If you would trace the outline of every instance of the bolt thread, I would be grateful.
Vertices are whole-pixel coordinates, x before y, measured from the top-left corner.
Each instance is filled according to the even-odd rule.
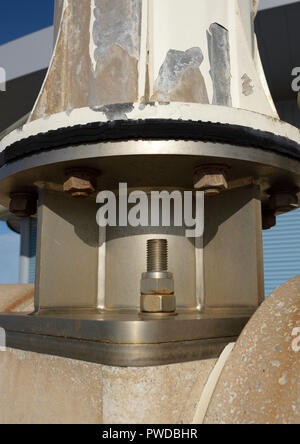
[[[147,241],[147,272],[157,272],[168,271],[168,241],[164,239],[155,239]]]

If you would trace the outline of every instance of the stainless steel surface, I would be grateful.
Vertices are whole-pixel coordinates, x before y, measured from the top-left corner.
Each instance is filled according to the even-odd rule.
[[[110,365],[127,366],[131,367],[159,365],[217,357],[228,343],[234,341],[248,321],[249,315],[234,316],[218,315],[213,317],[202,315],[183,314],[173,317],[162,319],[145,318],[133,313],[111,313],[99,314],[81,311],[70,314],[57,311],[50,314],[43,310],[39,315],[13,314],[0,314],[0,326],[7,331],[7,346],[41,353],[52,354]]]
[[[36,309],[66,307],[70,309],[89,307],[111,310],[134,309],[139,310],[139,279],[146,267],[145,254],[146,241],[153,238],[153,228],[108,227],[104,241],[105,251],[102,262],[98,262],[98,254],[102,247],[99,241],[99,230],[96,224],[96,204],[92,200],[75,201],[61,192],[45,190],[40,193],[37,267]],[[222,197],[209,198],[206,202],[206,238],[197,240],[185,238],[184,227],[157,228],[158,237],[168,240],[172,252],[180,251],[180,255],[172,254],[170,258],[170,268],[174,273],[176,280],[177,309],[194,311],[225,308],[231,312],[235,312],[245,308],[257,307],[262,298],[262,290],[261,227],[258,188],[254,186],[227,191]],[[228,279],[231,272],[235,278]],[[99,281],[104,282],[104,286],[99,286]],[[220,278],[216,279],[216,270]]]
[[[262,243],[262,230],[260,192],[258,186],[249,186],[225,192],[218,196],[206,199],[204,243],[203,252],[203,272],[204,290],[203,311],[212,313],[222,309],[232,313],[247,307],[254,309],[264,300],[264,289]]]
[[[185,235],[186,226],[174,227],[174,209],[171,204],[171,227],[160,226],[156,227],[133,227],[129,226],[123,227],[107,227],[105,231],[105,238],[101,242],[101,264],[99,261],[99,275],[104,296],[101,307],[111,310],[134,309],[140,310],[140,280],[142,275],[147,269],[147,260],[146,249],[147,241],[153,239],[164,239],[168,241],[170,254],[169,261],[169,267],[175,277],[179,274],[176,283],[177,308],[185,310],[196,310],[200,296],[196,294],[196,272],[197,262],[194,239],[188,239]],[[148,205],[150,215],[151,203],[149,198]],[[181,251],[181,256],[177,255],[176,251]],[[117,200],[117,207],[121,204]],[[157,278],[158,276],[151,275],[151,277]],[[161,275],[160,277],[170,277]],[[172,281],[172,289],[174,285]]]
[[[237,315],[245,314],[245,322],[255,310],[263,297],[262,261],[261,252],[261,223],[259,187],[251,184],[259,179],[264,183],[264,177],[282,177],[288,172],[251,161],[242,162],[233,158],[241,153],[259,156],[260,150],[237,150],[233,147],[194,143],[176,142],[149,142],[124,144],[109,144],[111,156],[107,156],[107,145],[58,150],[61,161],[46,165],[26,170],[28,158],[23,159],[25,170],[2,180],[1,196],[24,183],[31,184],[40,190],[36,308],[41,319],[48,314],[58,319],[60,310],[73,315],[78,311],[78,318],[96,316],[97,321],[105,318],[104,326],[95,325],[107,339],[106,322],[112,315],[111,328],[116,331],[128,309],[135,311],[126,322],[127,334],[121,333],[127,342],[129,329],[136,345],[145,338],[144,323],[147,330],[146,337],[159,337],[158,343],[170,343],[170,363],[191,358],[188,351],[191,345],[189,341],[200,341],[193,351],[198,360],[206,347],[202,340],[238,336],[243,326],[235,329]],[[117,189],[119,182],[126,182],[131,189],[193,189],[192,172],[199,163],[208,163],[214,155],[222,153],[232,157],[228,174],[229,190],[216,197],[207,198],[205,204],[205,238],[189,239],[185,237],[185,227],[109,227],[99,230],[96,224],[97,206],[93,198],[78,202],[62,192],[66,167],[74,167],[83,165],[101,170],[101,176],[98,181],[97,189]],[[155,238],[168,240],[170,250],[169,267],[174,274],[178,316],[154,319],[145,314],[136,321],[140,308],[140,295],[139,280],[146,267],[145,245],[147,241]],[[118,366],[127,344],[118,347],[110,346],[116,354],[114,362]],[[159,361],[157,348],[148,344],[142,352]],[[64,355],[68,356],[68,348],[62,336],[56,340],[58,350],[62,348]],[[172,318],[180,320],[184,312],[191,312],[184,325],[170,324]],[[218,313],[227,313],[227,319],[207,324]],[[196,340],[192,333],[187,340],[186,333],[198,320]],[[51,153],[42,153],[31,158],[32,163],[39,162]],[[300,169],[293,160],[283,159],[291,169]],[[86,356],[80,344],[72,341],[80,356]],[[181,343],[177,354],[171,350],[174,340]],[[11,173],[12,164],[1,169],[0,174]],[[68,157],[73,155],[78,160],[64,161],[63,153]],[[209,325],[210,334],[208,339],[203,325]],[[207,318],[198,318],[200,311],[207,313]],[[272,160],[279,163],[280,157],[272,156]],[[269,178],[263,188],[270,189]],[[168,168],[172,151],[172,167]],[[32,332],[39,332],[36,323]],[[89,341],[85,334],[80,341]],[[41,336],[48,334],[41,328]],[[196,350],[200,343],[204,350]],[[204,157],[198,154],[206,150]],[[58,161],[57,152],[52,154]],[[42,338],[34,339],[41,344]],[[174,336],[168,334],[170,327]],[[15,319],[9,322],[17,325]],[[261,159],[266,161],[264,152]],[[19,169],[18,162],[13,166]],[[158,326],[165,323],[165,328]]]
[[[187,239],[184,235],[183,230],[171,227],[167,228],[159,228],[154,229],[148,228],[117,228],[109,227],[107,230],[107,237],[105,245],[106,255],[104,259],[104,266],[99,265],[99,274],[105,275],[105,297],[104,308],[118,310],[132,308],[140,309],[140,281],[142,273],[146,270],[146,262],[145,247],[147,240],[153,238],[154,235],[169,239],[168,240],[170,251],[181,251],[181,257],[176,254],[170,256],[170,262],[169,266],[173,273],[176,279],[176,291],[177,305],[178,309],[191,310],[195,310],[198,304],[197,300],[198,296],[196,292],[196,254],[193,240]],[[124,278],[126,275],[126,283]]]
[[[147,272],[151,273],[152,272],[159,272],[168,271],[168,241],[165,239],[151,239],[147,241]]]
[[[7,331],[21,332],[48,336],[67,337],[75,339],[95,340],[115,344],[155,344],[163,342],[169,343],[202,339],[237,336],[255,310],[249,312],[245,311],[238,315],[230,315],[222,313],[212,315],[196,313],[182,313],[175,317],[171,317],[162,323],[156,319],[150,319],[144,322],[143,317],[133,311],[121,312],[95,312],[91,310],[75,310],[71,313],[67,310],[60,310],[44,309],[38,314],[19,313],[7,314],[0,314],[0,326]]]
[[[25,333],[14,333],[7,334],[7,347],[44,354],[59,356],[67,358],[102,364],[107,366],[128,367],[149,367],[172,364],[218,358],[224,349],[228,344],[236,341],[237,337],[232,337],[182,342],[178,342],[170,344],[165,343],[141,345],[140,344],[130,345],[126,344],[118,345],[80,340],[82,341],[73,340],[65,337],[61,338],[51,337],[47,338],[39,335],[29,335]]]
[[[97,288],[98,274],[98,250],[99,228],[96,223],[96,203],[89,200],[76,200],[64,193],[41,189],[39,199],[37,246],[37,263],[35,293],[35,309],[64,307],[70,309],[83,308],[98,308],[98,292]]]
[[[148,278],[153,279],[173,279],[173,274],[167,271],[158,271],[154,272],[146,272],[142,274],[142,278],[144,279]]]
[[[181,141],[132,141],[101,144],[94,144],[75,147],[71,147],[39,153],[6,165],[0,169],[1,188],[0,193],[0,203],[8,207],[9,194],[17,188],[31,185],[37,186],[42,182],[46,182],[57,188],[61,189],[64,182],[64,168],[82,165],[84,160],[84,166],[100,169],[102,173],[100,184],[106,189],[117,189],[119,181],[127,182],[130,187],[159,187],[159,186],[191,189],[193,185],[191,177],[193,170],[201,164],[224,162],[230,166],[228,173],[229,188],[231,183],[249,178],[260,182],[262,189],[262,196],[263,200],[268,198],[266,191],[275,184],[284,184],[300,187],[300,166],[299,162],[290,158],[260,149],[210,143]],[[172,160],[172,168],[170,168],[170,155],[174,156]]]
[[[166,296],[173,295],[174,291],[174,282],[172,273],[168,272],[168,241],[165,239],[151,239],[147,241],[147,272],[142,274],[141,285],[141,294],[145,296],[145,298],[142,297],[142,306],[146,307],[149,303],[148,309],[142,310],[148,312],[151,305],[151,295],[159,296],[156,299],[160,309],[151,310],[155,312],[163,311],[163,297]],[[176,305],[174,310],[169,310],[169,301],[166,305],[168,306],[168,311],[175,311]],[[168,297],[168,301],[172,300]]]
[[[113,9],[108,1],[86,2],[72,0],[72,6],[59,3],[56,12],[56,43],[51,65],[27,126],[21,134],[17,131],[2,142],[4,157],[8,163],[0,169],[0,204],[7,205],[11,193],[19,193],[25,186],[39,193],[37,271],[34,315],[0,315],[0,325],[8,332],[8,346],[115,365],[153,365],[216,357],[227,343],[238,336],[249,318],[263,300],[263,284],[261,203],[269,199],[270,188],[282,189],[282,185],[300,190],[300,162],[265,150],[241,146],[247,139],[252,146],[271,146],[271,131],[277,137],[271,149],[297,151],[299,139],[297,130],[279,122],[271,100],[263,90],[263,72],[257,72],[256,53],[245,55],[245,49],[254,38],[252,28],[242,26],[254,14],[251,2],[234,10],[221,1],[217,16],[198,1],[190,8],[178,1],[175,9],[172,1],[156,2],[149,9],[146,1],[118,1]],[[176,190],[181,198],[184,191],[193,190],[195,204],[201,196],[201,208],[196,208],[197,221],[205,227],[195,239],[187,237],[186,207],[169,204],[169,222],[160,221],[149,226],[144,222],[110,224],[106,229],[96,225],[97,204],[93,194],[101,190],[117,190],[121,181],[133,190],[143,190],[147,205],[147,191]],[[164,120],[167,141],[136,141],[75,145],[85,140],[92,140],[102,132],[103,140],[114,138],[147,138],[147,121],[153,119],[157,133]],[[203,131],[202,140],[229,141],[237,146],[218,143],[171,140],[199,137],[194,133],[196,126]],[[74,146],[27,155],[31,150],[69,143],[74,140]],[[180,33],[179,9],[191,25],[191,33]],[[273,213],[299,205],[295,195],[286,205],[277,205]],[[241,59],[252,79],[245,74],[241,89],[239,67]],[[122,196],[121,192],[114,202],[121,215]],[[174,223],[180,211],[184,213],[184,223]],[[180,39],[184,35],[186,51],[179,51]],[[193,21],[196,16],[201,18],[200,27],[209,31],[199,34],[199,20]],[[101,176],[86,173],[92,168],[101,171]],[[209,58],[201,50],[208,42]],[[121,131],[124,121],[128,124],[127,135]],[[126,217],[134,209],[126,204]],[[64,192],[74,197],[87,199],[77,202]],[[159,28],[163,28],[165,39],[161,39]],[[23,155],[22,159],[9,163],[18,155]],[[145,249],[148,241],[147,268]],[[183,123],[185,132],[177,132]],[[207,80],[214,90],[208,91]],[[202,207],[205,192],[205,213]],[[170,248],[169,266],[167,244]]]
[[[174,281],[172,273],[157,273],[153,274],[153,273],[147,274],[149,273],[143,273],[141,281],[141,294],[151,295],[149,294],[169,295],[174,293]]]
[[[141,285],[141,313],[176,313],[176,299],[174,293],[174,284],[173,275],[168,272],[168,241],[165,239],[151,239],[147,241],[147,272],[142,274]]]
[[[174,293],[166,294],[154,293],[146,294],[142,293],[141,296],[141,313],[155,313],[153,314],[174,313],[175,315],[176,309],[176,301]]]

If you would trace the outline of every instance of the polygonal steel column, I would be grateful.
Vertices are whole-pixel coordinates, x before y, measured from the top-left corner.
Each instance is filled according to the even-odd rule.
[[[53,56],[44,84],[26,125],[5,137],[0,143],[0,203],[7,204],[12,193],[35,192],[39,195],[37,277],[34,315],[0,316],[0,324],[6,327],[11,346],[115,365],[152,365],[200,359],[218,355],[227,343],[237,337],[264,297],[262,249],[262,211],[273,219],[279,210],[272,207],[274,197],[293,189],[293,208],[297,208],[300,182],[300,137],[297,129],[279,120],[264,77],[253,28],[258,1],[244,0],[108,0],[66,0],[57,2],[55,30],[56,40]],[[193,204],[199,203],[199,221],[205,229],[195,238],[186,237],[186,225],[176,226],[177,209],[170,206],[170,226],[130,226],[124,223],[101,228],[96,225],[96,193],[105,190],[115,193],[118,207],[123,205],[125,196],[128,215],[134,204],[126,199],[133,190],[149,198],[153,192],[175,192],[180,198],[193,191]],[[169,268],[174,277],[176,308],[169,317],[145,312],[141,297],[140,278],[146,269],[145,245],[151,239],[167,241],[169,246]],[[126,193],[118,192],[119,184],[127,184]],[[169,288],[159,288],[159,297]],[[156,284],[150,289],[150,295],[156,292]]]

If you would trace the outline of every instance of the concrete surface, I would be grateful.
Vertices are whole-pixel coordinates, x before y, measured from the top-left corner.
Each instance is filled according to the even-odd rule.
[[[226,364],[217,386],[206,416],[205,424],[300,424],[300,293],[300,275],[280,287],[268,298],[246,326]]]

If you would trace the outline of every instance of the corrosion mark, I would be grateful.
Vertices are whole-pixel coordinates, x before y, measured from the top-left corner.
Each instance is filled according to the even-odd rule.
[[[102,104],[136,102],[138,97],[138,60],[130,55],[120,46],[116,44],[113,44],[108,55],[97,64],[93,96],[92,95],[93,103],[91,104]]]
[[[34,289],[30,289],[21,297],[16,300],[8,306],[5,308],[4,313],[8,313],[12,312],[18,307],[25,302],[33,298],[34,294]]]
[[[108,121],[121,120],[127,120],[127,114],[133,111],[134,107],[133,103],[119,103],[121,104],[104,105],[106,106],[96,107],[95,107],[90,108],[97,112],[103,112],[108,120]]]
[[[141,0],[109,0],[110,1],[95,0],[95,20],[93,28],[93,38],[96,46],[95,53],[95,57],[96,61],[105,58],[110,51],[112,45],[116,44],[123,48],[129,55],[137,59],[139,58],[140,46],[141,24],[142,4]]]
[[[213,88],[214,92],[213,97],[213,104],[219,105],[232,106],[231,89],[231,69],[230,54],[229,35],[228,30],[218,23],[213,23],[210,27],[207,33],[209,55],[211,70],[210,68],[210,73],[213,83]]]
[[[94,53],[95,79],[93,86],[91,95],[92,99],[92,104],[125,103],[131,101],[135,102],[138,98],[138,65],[140,53],[141,28],[142,8],[142,0],[109,0],[104,1],[100,0],[94,0],[95,4],[94,14],[95,18],[93,25],[93,41],[95,46]]]
[[[204,58],[201,50],[198,46],[184,51],[174,50],[172,49],[168,51],[164,62],[160,69],[158,78],[157,78],[155,86],[155,93],[151,100],[163,101],[161,102],[172,101],[180,101],[202,103],[208,103],[208,97],[204,79],[199,68],[202,63]]]
[[[246,73],[241,77],[242,83],[243,93],[245,96],[249,96],[249,95],[253,94],[254,90],[254,86],[252,84],[252,80]]]

